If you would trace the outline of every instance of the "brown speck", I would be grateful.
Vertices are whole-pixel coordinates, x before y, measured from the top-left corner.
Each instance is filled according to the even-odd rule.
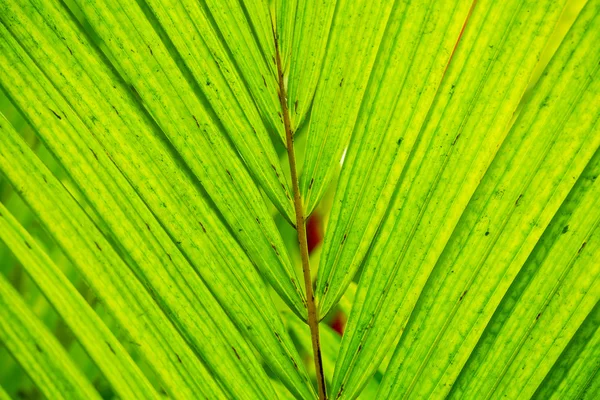
[[[116,355],[115,351],[114,350],[109,342],[105,341],[105,342],[112,353]]]
[[[59,115],[53,110],[49,108],[50,111],[60,120],[62,120],[61,116]]]
[[[458,134],[455,138],[453,142],[452,141],[452,146],[454,146],[456,142],[457,142],[461,135],[462,134]]]
[[[520,199],[523,197],[523,193],[522,195],[521,193],[515,202],[515,206],[518,206],[519,204]]]
[[[234,348],[236,347],[231,346],[233,347],[231,347],[235,354],[238,359],[238,360],[242,360],[241,359],[236,349]]]

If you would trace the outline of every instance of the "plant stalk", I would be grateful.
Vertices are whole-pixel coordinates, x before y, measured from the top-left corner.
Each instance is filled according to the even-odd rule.
[[[309,261],[309,256],[303,207],[302,200],[300,195],[295,155],[293,143],[293,134],[290,122],[289,109],[287,103],[287,95],[284,83],[283,73],[277,37],[275,35],[276,61],[278,73],[279,95],[286,134],[287,150],[293,188],[294,204],[296,220],[296,227],[302,263],[302,267],[307,298],[308,320],[308,324],[310,329],[314,363],[317,381],[319,400],[327,400],[325,381],[323,370],[319,331],[319,320],[315,303]]]

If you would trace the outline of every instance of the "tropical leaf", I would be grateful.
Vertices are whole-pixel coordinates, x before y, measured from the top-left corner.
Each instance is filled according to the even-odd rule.
[[[274,357],[280,360],[271,363],[275,371],[281,365],[298,392],[307,391],[306,377],[294,367],[299,361],[291,343],[287,342],[287,350],[275,350],[284,336],[282,326],[253,267],[233,240],[219,244],[217,252],[210,241],[203,248],[214,248],[207,253],[197,244],[190,244],[194,248],[183,247],[189,258],[198,260],[192,265],[152,215],[109,159],[100,146],[80,133],[88,131],[84,124],[73,114],[57,92],[52,96],[61,103],[55,105],[53,100],[39,96],[45,92],[44,88],[36,89],[36,85],[44,81],[42,74],[38,72],[39,80],[20,84],[19,73],[13,73],[13,86],[20,105],[32,116],[40,103],[64,115],[71,125],[58,118],[53,118],[49,124],[41,115],[35,122],[40,129],[40,135],[59,156],[65,169],[72,172],[75,179],[86,194],[87,198],[104,220],[116,241],[124,245],[123,252],[131,254],[138,265],[154,274],[153,265],[169,265],[171,279],[162,289],[170,292],[170,287],[178,287],[186,291],[189,302],[199,293],[205,293],[227,304],[225,309],[240,329],[254,339],[265,351],[264,356],[268,359]],[[183,237],[182,231],[194,232],[191,226],[198,213],[190,213],[187,225],[163,211],[167,220],[159,221],[168,226],[175,226],[177,237]],[[155,194],[147,204],[155,205],[156,209],[184,209],[168,195],[157,198]],[[198,224],[194,231],[206,229],[210,232],[227,232],[212,215]],[[152,174],[134,167],[128,167],[139,182]],[[111,144],[113,148],[110,155],[120,152],[123,158],[124,148]],[[73,153],[64,153],[65,148],[82,149]],[[211,284],[207,287],[196,272]],[[236,267],[231,269],[230,260],[236,260]],[[251,305],[255,307],[253,312],[242,305]],[[141,229],[148,233],[135,237]],[[195,316],[208,322],[208,316]],[[236,281],[240,282],[240,288],[233,288]],[[137,158],[133,154],[129,161],[135,162]],[[154,275],[161,283],[165,278]],[[209,309],[213,307],[202,302],[203,306]],[[52,89],[49,83],[45,89]],[[219,253],[226,258],[219,259]]]
[[[100,399],[94,388],[72,362],[58,342],[37,318],[27,307],[19,295],[11,286],[4,277],[0,277],[0,340],[33,378],[41,391],[49,398],[65,399],[69,398],[82,399]]]
[[[508,304],[519,298],[506,291],[517,273],[525,274],[529,264],[540,261],[533,248],[537,245],[541,254],[557,240],[564,240],[562,232],[577,229],[577,224],[595,224],[596,214],[584,211],[590,203],[580,199],[582,192],[594,197],[588,178],[596,174],[600,137],[597,126],[599,104],[591,99],[597,98],[597,60],[588,56],[595,34],[591,17],[597,18],[597,11],[590,7],[576,24],[519,116],[463,215],[426,286],[397,349],[395,359],[388,369],[388,383],[396,388],[396,395],[413,390],[415,395],[421,390],[432,390],[437,383],[436,394],[447,392],[467,358],[476,356],[471,352],[480,335],[503,296]],[[576,250],[558,247],[561,257],[576,254],[583,239],[574,237]],[[542,274],[555,283],[562,275],[561,270]],[[413,363],[414,368],[403,365],[400,378],[400,364],[408,357],[423,361]],[[519,305],[535,311],[535,306],[530,299],[521,298]],[[575,209],[583,212],[579,220],[565,221]],[[540,282],[531,289],[539,294],[548,293]],[[531,318],[522,317],[523,329],[536,318],[539,311]],[[430,377],[429,383],[417,383],[424,374]],[[574,41],[581,45],[575,52],[568,46]],[[594,277],[594,271],[588,264],[587,277]],[[583,235],[589,235],[589,228],[583,228]],[[554,258],[555,267],[561,265],[558,258]],[[555,221],[548,226],[557,209]],[[564,268],[569,267],[569,262],[564,261]],[[396,383],[390,380],[397,375]]]
[[[370,254],[365,263],[353,309],[348,322],[350,332],[344,336],[333,387],[337,394],[346,392],[348,397],[354,396],[399,337],[428,278],[469,201],[507,133],[507,127],[554,22],[563,8],[555,2],[477,2],[447,71],[411,159],[397,188]],[[524,206],[517,192],[511,204]],[[531,40],[522,40],[523,34]]]
[[[384,33],[395,2],[383,1],[352,1],[340,0],[336,5],[336,10],[331,29],[327,55],[323,63],[322,71],[315,95],[313,108],[309,124],[301,187],[306,214],[310,214],[322,196],[349,140],[353,124],[349,123],[355,120],[359,111],[362,98]]]
[[[591,384],[598,374],[600,355],[600,313],[600,303],[597,303],[593,310],[579,329],[536,391],[533,398],[540,399],[585,398],[585,393],[597,393],[597,388],[593,388]]]
[[[600,129],[600,41],[600,0],[396,0],[392,1],[306,0],[186,0],[90,1],[8,0],[0,3],[0,254],[0,398],[198,398],[266,399],[427,398],[596,399],[600,390],[600,265]]]
[[[321,316],[326,315],[344,292],[360,266],[385,213],[388,204],[424,122],[471,6],[471,1],[433,1],[426,3],[416,1],[405,3],[395,9],[390,17],[388,29],[396,34],[384,36],[378,59],[362,105],[363,109],[354,129],[353,138],[346,157],[346,165],[339,180],[319,268],[316,295],[319,302]],[[370,132],[383,132],[375,136]]]
[[[157,398],[158,394],[132,360],[119,342],[53,262],[43,251],[29,234],[25,231],[4,206],[0,205],[0,237],[12,250],[20,260],[22,264],[60,314],[67,322],[93,359],[110,381],[116,392],[123,398]]]
[[[163,142],[162,134],[158,128],[143,111],[126,84],[103,63],[101,56],[67,15],[53,4],[41,9],[46,13],[43,17],[30,5],[22,5],[34,20],[31,24],[18,6],[5,10],[1,15],[12,16],[11,20],[6,22],[6,26],[24,48],[14,47],[15,51],[32,52],[37,60],[43,60],[44,73],[51,77],[52,85],[58,85],[60,91],[68,93],[69,104],[81,117],[95,136],[111,138],[119,152],[110,152],[110,148],[106,149],[112,157],[120,156],[131,163],[137,159],[126,156],[121,150],[124,145],[132,146],[135,154],[149,153],[148,157],[153,160],[161,160],[161,166],[148,161],[149,168],[154,168],[158,176],[166,175],[177,189],[173,195],[177,197],[188,195],[183,201],[189,204],[195,214],[206,209],[205,201],[200,200],[198,191],[185,175],[182,166],[174,167],[171,158],[166,155],[171,151]],[[242,222],[241,208],[232,211],[236,221],[230,225],[247,252],[263,273],[271,278],[274,285],[299,315],[305,313],[300,289],[280,238],[261,200],[256,199],[245,204],[254,204],[257,210],[263,209],[247,223]],[[161,193],[156,183],[163,183],[164,178],[157,182],[148,177],[144,177],[144,182],[154,197]],[[193,232],[197,232],[196,236],[207,233],[205,221],[194,222]],[[231,178],[227,173],[224,181],[209,180],[214,184],[220,182],[217,189],[221,191],[230,186]],[[159,208],[152,208],[157,212],[161,210],[172,218],[177,216],[165,209],[165,200],[159,201]],[[191,236],[189,231],[186,235],[176,234],[177,241],[183,241],[182,236]],[[55,117],[51,110],[45,109],[47,117]],[[184,188],[179,189],[177,179],[183,180]],[[155,134],[141,135],[135,132],[152,132]],[[82,57],[75,58],[70,53],[74,51]],[[246,187],[248,194],[253,192],[252,187]],[[188,226],[196,219],[188,218]],[[15,68],[21,68],[21,63],[15,63]],[[6,32],[6,41],[12,41]],[[189,145],[188,150],[197,147]],[[50,25],[43,18],[50,20]]]

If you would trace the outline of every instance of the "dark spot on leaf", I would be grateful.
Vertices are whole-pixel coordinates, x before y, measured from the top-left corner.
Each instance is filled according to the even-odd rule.
[[[117,114],[118,116],[119,114],[119,113],[117,109],[113,106],[112,107],[115,111]]]
[[[62,120],[62,118],[53,110],[49,108],[50,111],[60,120]]]
[[[149,231],[151,231],[150,227],[148,223],[145,223],[146,226]]]
[[[206,233],[206,230],[202,223],[199,221],[199,225],[200,225],[204,233]]]
[[[198,121],[194,115],[192,115],[198,128],[200,128],[199,122]]]
[[[72,56],[73,54],[73,53],[69,46],[67,46],[67,48],[69,51]]]
[[[275,252],[278,257],[280,255],[275,245],[271,243],[271,246]]]
[[[261,223],[259,219],[260,218],[255,218],[256,222],[260,225]]]
[[[342,87],[344,79],[345,78],[342,78],[339,84],[340,87]]]
[[[536,321],[540,318],[541,314],[542,313],[538,313],[536,317]]]
[[[398,146],[401,145],[402,141],[403,143],[403,138],[402,137],[398,139],[397,144]]]
[[[232,176],[229,170],[226,169],[226,171],[230,178],[233,180]]]
[[[585,247],[587,243],[588,242],[583,242],[577,254],[580,254],[583,250]]]
[[[458,134],[455,138],[453,142],[452,141],[452,146],[454,146],[456,142],[457,142],[461,135],[462,134]]]
[[[314,183],[314,178],[311,178],[310,185],[309,183],[309,188],[308,188],[309,190],[313,188],[312,187]]]
[[[31,250],[32,248],[30,244],[26,241],[24,241],[25,245]]]
[[[265,87],[268,88],[268,86],[264,77],[263,75],[262,78],[262,79]]]
[[[103,251],[102,250],[101,248],[97,242],[94,242],[99,251]]]
[[[43,352],[42,348],[40,347],[38,343],[34,343],[35,346],[37,351],[41,353]]]
[[[569,229],[569,225],[567,225],[563,228],[562,233],[563,234],[567,233]]]
[[[277,340],[281,343],[282,343],[282,341],[280,335],[276,332],[274,332],[274,336],[275,335]]]
[[[112,353],[116,355],[115,351],[114,350],[109,342],[105,341],[105,342]]]
[[[149,45],[147,46],[151,54],[152,56],[153,54],[153,53],[151,48]]]
[[[521,193],[515,202],[515,206],[518,206],[519,204],[520,199],[523,197],[523,193],[522,195]]]
[[[347,237],[347,234],[344,234],[343,238],[341,242],[341,245],[343,245]]]
[[[92,153],[95,159],[98,161],[98,158],[96,154],[92,149],[88,147],[89,149]]]
[[[172,261],[172,258],[170,254],[168,252],[167,255],[170,261]]]
[[[296,100],[294,104],[294,111],[297,112],[298,104],[298,100]]]
[[[236,349],[234,349],[236,348],[232,346],[231,348],[232,348],[235,354],[238,359],[238,360],[242,360],[241,359]]]
[[[487,236],[491,233],[488,231],[487,231],[485,232],[485,236]]]
[[[459,301],[462,301],[466,294],[467,294],[468,290],[465,290],[462,294],[460,298],[459,297]]]
[[[182,364],[182,361],[180,357],[176,352],[175,354],[179,363]]]

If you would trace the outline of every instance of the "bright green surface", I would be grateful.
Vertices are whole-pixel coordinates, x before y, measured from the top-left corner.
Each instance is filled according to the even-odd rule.
[[[596,399],[600,393],[600,127],[600,0],[420,0],[200,0],[83,1],[6,0],[0,8],[0,128],[0,398],[153,398],[316,399],[314,364],[296,238],[290,222],[295,220],[275,57],[279,47],[298,164],[303,209],[324,224],[324,241],[310,256],[320,318],[322,351],[329,398],[394,399]],[[341,337],[330,325],[346,327]]]

